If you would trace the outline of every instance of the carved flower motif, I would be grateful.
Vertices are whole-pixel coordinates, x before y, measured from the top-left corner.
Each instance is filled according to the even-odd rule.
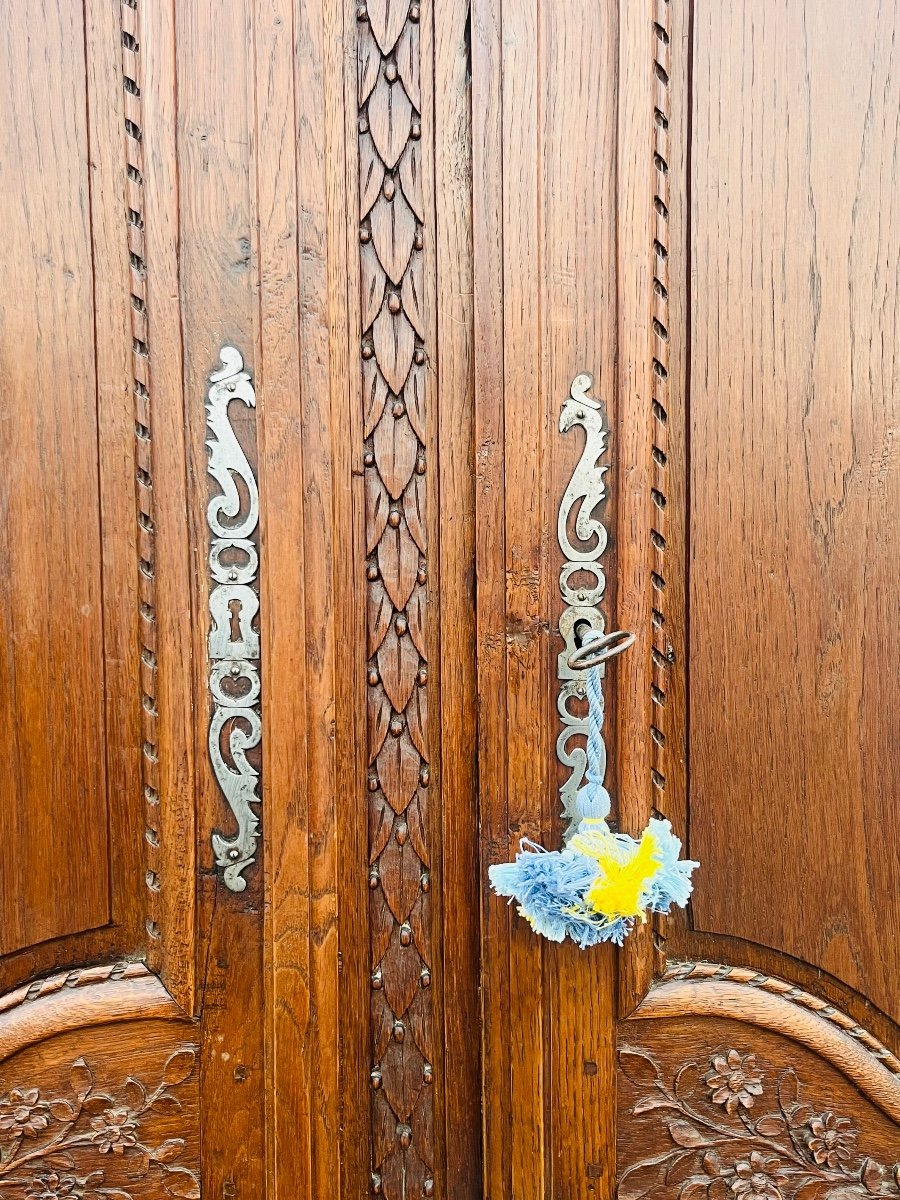
[[[122,1154],[127,1147],[135,1144],[137,1124],[133,1119],[131,1111],[126,1107],[109,1108],[103,1113],[91,1120],[91,1126],[95,1132],[91,1139],[98,1144],[101,1153],[108,1153],[111,1149],[114,1153]]]
[[[734,1169],[735,1174],[729,1185],[733,1195],[744,1200],[784,1200],[780,1185],[783,1181],[784,1176],[779,1170],[779,1159],[772,1157],[768,1157],[754,1150],[747,1160],[736,1162]]]
[[[0,1105],[0,1132],[7,1134],[9,1138],[23,1137],[34,1138],[49,1125],[49,1118],[39,1102],[39,1093],[37,1089],[26,1090],[12,1089],[9,1094],[8,1101]]]
[[[734,1049],[730,1049],[727,1054],[715,1055],[710,1062],[712,1068],[704,1079],[709,1088],[712,1102],[725,1106],[729,1114],[734,1114],[740,1105],[748,1109],[754,1106],[754,1097],[763,1095],[762,1074],[756,1071],[756,1055],[750,1054],[743,1057]]]
[[[840,1168],[854,1156],[857,1131],[853,1129],[850,1120],[838,1117],[830,1110],[817,1115],[812,1116],[808,1122],[807,1145],[814,1160],[819,1166],[826,1165],[832,1169]]]
[[[54,1200],[58,1197],[68,1197],[72,1200],[76,1200],[84,1194],[80,1189],[76,1190],[77,1180],[70,1176],[61,1176],[56,1172],[34,1176],[28,1187],[27,1196],[36,1200]]]

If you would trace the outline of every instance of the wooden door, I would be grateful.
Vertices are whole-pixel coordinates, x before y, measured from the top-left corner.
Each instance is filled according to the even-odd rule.
[[[2,31],[0,518],[5,753],[0,818],[0,1194],[20,1198],[444,1197],[448,1200],[827,1200],[900,1195],[900,839],[897,832],[898,495],[896,154],[900,112],[896,3],[796,0],[158,0],[9,0]],[[636,835],[653,814],[668,818],[700,864],[688,912],[637,926],[622,949],[546,943],[488,886],[487,867],[512,857],[522,836],[558,846],[583,736],[564,664],[575,625],[599,617],[637,639],[606,671],[608,781],[616,827]],[[609,441],[592,462],[569,389],[587,372]],[[582,512],[609,531],[603,554],[569,556],[558,530]]]

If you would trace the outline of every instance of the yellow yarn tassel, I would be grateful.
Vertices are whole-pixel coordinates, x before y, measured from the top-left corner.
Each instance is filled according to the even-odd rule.
[[[577,834],[570,842],[571,848],[591,857],[598,863],[599,874],[585,894],[585,900],[595,911],[610,919],[641,917],[645,919],[642,900],[649,882],[657,872],[661,862],[659,843],[649,829],[644,831],[638,844],[633,848],[622,842],[606,827],[605,822],[597,822],[598,828]]]

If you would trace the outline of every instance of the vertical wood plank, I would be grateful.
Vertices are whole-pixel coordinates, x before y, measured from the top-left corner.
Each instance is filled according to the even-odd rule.
[[[139,27],[142,69],[141,99],[143,164],[144,236],[148,329],[158,352],[153,354],[150,426],[154,488],[155,599],[157,742],[159,848],[157,858],[160,890],[158,909],[159,938],[150,940],[148,961],[183,1008],[193,1014],[199,1002],[195,988],[196,928],[196,885],[193,690],[193,614],[186,515],[188,509],[179,246],[180,217],[177,154],[177,99],[175,45],[175,0],[141,6]]]
[[[475,547],[474,490],[472,186],[468,0],[434,5],[434,77],[423,81],[426,99],[433,89],[432,119],[423,116],[434,140],[433,200],[435,209],[435,246],[434,353],[439,490],[430,512],[434,543],[439,544],[439,570],[431,580],[439,603],[440,649],[439,706],[434,706],[440,742],[442,957],[443,1038],[440,1101],[443,1107],[446,1182],[442,1190],[447,1197],[477,1196],[481,1189],[480,1056],[472,1033],[479,1026],[479,914],[475,639]]]
[[[209,622],[206,505],[209,492],[204,403],[210,370],[216,366],[222,343],[236,345],[252,373],[256,373],[258,308],[255,294],[254,227],[256,222],[253,96],[254,62],[250,52],[253,10],[249,0],[213,3],[177,0],[176,37],[181,292],[184,351],[185,428],[191,489],[188,513],[193,549],[195,748],[197,771],[198,851],[201,866],[200,949],[203,988],[201,1086],[207,1104],[202,1163],[204,1193],[249,1198],[265,1194],[263,958],[262,954],[264,853],[258,855],[243,893],[230,893],[215,872],[209,838],[213,828],[229,829],[232,817],[212,773],[206,744],[210,709],[206,636]],[[229,416],[252,466],[259,471],[254,432],[258,411],[232,406]],[[266,786],[264,772],[259,787],[264,798]]]

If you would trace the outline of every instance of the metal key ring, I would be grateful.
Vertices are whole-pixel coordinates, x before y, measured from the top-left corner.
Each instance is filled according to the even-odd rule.
[[[569,656],[568,665],[570,669],[579,671],[593,668],[625,651],[636,641],[636,635],[632,632],[621,630],[589,638]]]

